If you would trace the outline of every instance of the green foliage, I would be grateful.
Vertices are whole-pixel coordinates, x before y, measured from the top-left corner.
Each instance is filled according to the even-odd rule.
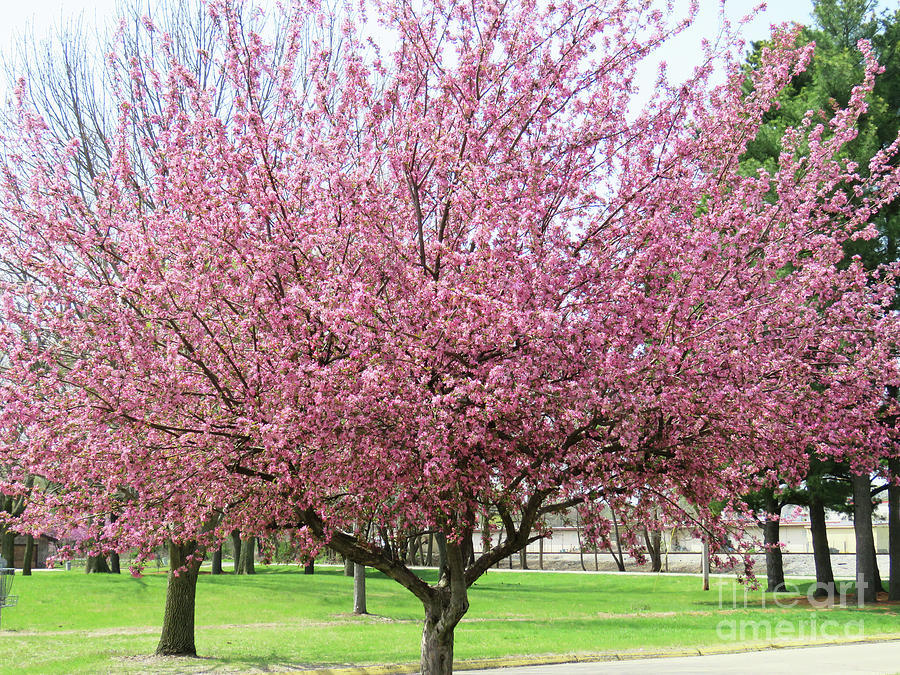
[[[878,62],[886,69],[876,82],[875,89],[868,99],[869,111],[860,120],[858,137],[848,147],[844,159],[857,163],[862,174],[866,174],[869,161],[876,152],[893,143],[900,129],[900,10],[879,12],[876,0],[815,0],[813,11],[815,25],[802,30],[799,40],[801,44],[816,42],[814,57],[807,71],[796,77],[782,94],[779,108],[769,112],[764,125],[742,159],[742,170],[751,176],[761,168],[773,174],[777,169],[782,137],[785,129],[799,125],[808,111],[816,111],[812,121],[826,123],[835,107],[846,105],[854,86],[863,80],[863,59],[855,44],[861,39],[871,40]],[[876,240],[847,242],[847,256],[859,255],[869,268],[897,259],[897,241],[900,236],[900,200],[884,207],[874,220],[882,236]],[[754,43],[753,51],[748,57],[748,68],[758,62],[760,51],[766,43]]]

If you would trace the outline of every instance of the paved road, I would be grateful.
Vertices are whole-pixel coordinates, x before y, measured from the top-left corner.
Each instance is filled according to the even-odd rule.
[[[736,654],[646,659],[616,662],[584,663],[483,670],[459,671],[465,675],[648,675],[652,674],[699,675],[830,675],[886,675],[900,672],[900,641],[877,643],[869,643],[789,649],[774,649]]]

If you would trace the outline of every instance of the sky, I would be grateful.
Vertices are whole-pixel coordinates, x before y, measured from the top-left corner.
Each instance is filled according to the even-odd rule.
[[[116,0],[6,0],[3,9],[3,20],[0,24],[0,52],[6,61],[12,56],[17,33],[30,25],[37,36],[50,32],[55,26],[64,25],[80,16],[88,23],[95,21],[101,22],[114,14]],[[700,0],[700,13],[694,25],[686,32],[659,50],[655,58],[667,61],[671,79],[681,80],[689,75],[699,56],[699,47],[702,37],[714,37],[719,27],[720,0]],[[787,21],[810,23],[812,0],[771,0],[743,30],[742,35],[748,42],[768,36],[770,25]],[[725,14],[733,22],[752,12],[760,0],[724,0]],[[689,5],[689,0],[675,0],[676,15],[684,15]],[[647,67],[647,81],[651,83],[656,68],[652,64]],[[896,0],[891,0],[880,4],[893,4]],[[275,3],[263,0],[262,5]],[[0,95],[5,94],[0,83]],[[148,0],[152,4],[160,0]]]

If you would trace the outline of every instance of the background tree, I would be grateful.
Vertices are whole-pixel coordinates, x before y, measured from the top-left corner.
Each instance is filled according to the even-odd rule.
[[[821,110],[831,115],[837,106],[845,105],[864,76],[864,56],[857,46],[859,40],[869,40],[875,57],[884,69],[868,98],[867,112],[859,118],[857,137],[848,143],[845,150],[846,157],[858,164],[861,174],[867,173],[871,158],[895,142],[900,127],[900,9],[880,11],[876,0],[815,0],[813,7],[813,25],[802,30],[798,42],[815,42],[815,53],[808,69],[793,79],[780,98],[780,108],[769,113],[760,134],[750,143],[742,162],[747,173],[753,173],[761,167],[771,170],[777,165],[784,131],[789,127],[799,125],[807,110]],[[900,235],[900,201],[896,199],[880,205],[870,221],[878,228],[879,236],[870,239],[845,242],[845,263],[858,255],[869,269],[897,261],[897,242]],[[868,546],[869,534],[860,531],[856,533],[864,550],[857,553],[869,559],[861,563],[872,589],[881,585],[874,545]],[[872,515],[866,515],[868,501],[855,500],[855,522],[865,529]],[[836,500],[822,506],[844,511],[847,504],[843,490],[825,492]],[[890,555],[895,577],[900,573],[900,545]],[[754,62],[761,46],[757,44],[748,61]],[[824,564],[824,552],[817,551],[817,564]],[[845,477],[848,483],[860,482],[848,473]],[[818,516],[821,510],[816,498],[812,503]],[[848,191],[848,199],[855,200],[859,198]],[[828,572],[823,568],[823,579],[827,582]],[[893,538],[900,542],[900,530]],[[894,521],[900,527],[900,517]]]

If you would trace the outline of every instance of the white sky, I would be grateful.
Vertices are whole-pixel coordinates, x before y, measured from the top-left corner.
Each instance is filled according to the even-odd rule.
[[[0,25],[0,52],[6,61],[11,55],[16,34],[30,24],[38,36],[81,15],[86,22],[102,21],[114,13],[116,0],[6,0],[2,4],[2,21]],[[700,0],[700,15],[690,30],[659,50],[657,58],[668,62],[670,76],[676,80],[684,79],[691,71],[699,55],[699,46],[701,38],[715,36],[719,26],[720,0]],[[812,0],[769,0],[767,8],[761,11],[753,21],[746,26],[742,34],[747,42],[768,36],[770,24],[788,21],[810,23]],[[760,0],[724,0],[726,16],[734,22],[751,12]],[[675,0],[676,12],[683,16],[689,4],[689,0]],[[881,6],[893,6],[898,0],[882,0]],[[655,73],[655,67],[647,68],[649,80]],[[3,93],[4,84],[0,84],[0,99]],[[146,0],[152,5],[161,0]],[[262,0],[263,5],[275,3]]]

